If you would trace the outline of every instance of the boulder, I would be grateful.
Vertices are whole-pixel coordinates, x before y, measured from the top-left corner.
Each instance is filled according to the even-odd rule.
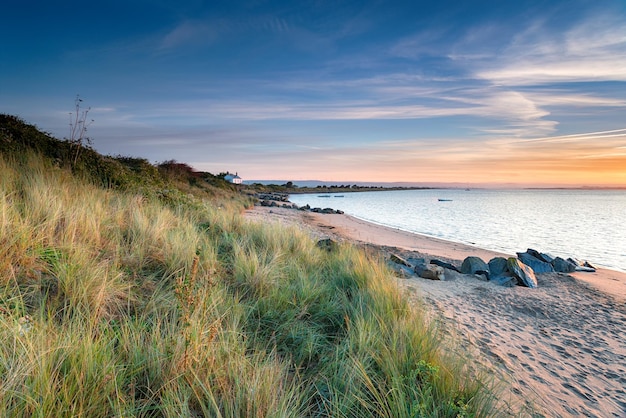
[[[513,257],[512,257],[507,260],[507,268],[511,273],[517,280],[519,284],[531,288],[538,288],[537,280],[532,268]]]
[[[555,271],[558,272],[566,273],[570,273],[575,271],[577,266],[575,264],[560,257],[556,257],[552,262],[551,264],[553,265]]]
[[[503,257],[495,257],[488,262],[489,271],[492,278],[495,277],[504,276],[508,272],[507,267],[507,259]]]
[[[555,271],[552,265],[532,255],[527,252],[523,253],[517,253],[517,254],[520,261],[533,269],[534,273],[549,273]]]
[[[528,248],[526,252],[528,254],[542,261],[549,263],[551,263],[554,258],[554,257],[549,254],[540,252],[531,248]]]
[[[492,282],[498,285],[506,287],[512,287],[516,286],[518,282],[517,278],[510,275],[498,275],[500,276],[493,277],[489,280]]]
[[[578,260],[570,257],[566,260],[574,264],[576,267],[575,271],[582,272],[595,272],[597,268],[593,267],[591,267],[590,268],[591,264],[585,261]]]
[[[550,254],[546,253],[540,253],[541,257],[541,260],[551,264],[555,257]]]
[[[418,258],[410,257],[412,258],[408,258],[407,261],[408,263],[415,267],[420,266],[422,266],[424,269],[428,263],[427,262],[425,258]]]
[[[489,261],[488,265],[490,270],[490,281],[498,285],[506,287],[512,287],[518,284],[518,279],[511,274],[508,269],[508,263],[506,258],[502,257],[495,257]]]
[[[459,268],[449,263],[436,259],[431,259],[429,264],[432,264],[451,270],[458,272],[460,272]]]
[[[466,274],[482,274],[489,278],[490,273],[488,264],[484,262],[481,258],[474,256],[468,256],[463,262],[461,266],[461,273]]]
[[[390,254],[390,261],[394,263],[409,267],[411,267],[411,264],[406,260],[399,256],[395,254]]]
[[[401,278],[402,279],[407,279],[413,276],[413,272],[409,269],[405,267],[395,264],[390,266],[395,272],[397,277]]]
[[[410,259],[411,262],[413,266],[413,270],[416,275],[421,276],[421,273],[428,268],[428,264],[426,263],[425,259]]]
[[[578,267],[583,265],[581,261],[571,257],[570,257],[566,260],[571,263]]]
[[[589,262],[588,261],[584,261],[583,266],[589,268],[596,270],[597,270],[597,267]]]
[[[444,281],[445,279],[444,269],[443,267],[431,264],[427,264],[423,269],[422,266],[415,266],[415,271],[420,277],[432,280],[439,280]]]

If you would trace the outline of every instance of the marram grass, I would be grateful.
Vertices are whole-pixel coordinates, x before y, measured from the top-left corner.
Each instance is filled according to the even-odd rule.
[[[175,417],[461,417],[497,415],[492,392],[462,358],[449,355],[441,346],[440,335],[401,294],[383,263],[347,244],[331,252],[321,251],[310,238],[297,229],[248,222],[239,214],[242,207],[236,199],[204,200],[187,195],[179,201],[158,199],[158,193],[126,192],[97,187],[47,163],[43,158],[32,154],[19,162],[0,158],[0,416]]]

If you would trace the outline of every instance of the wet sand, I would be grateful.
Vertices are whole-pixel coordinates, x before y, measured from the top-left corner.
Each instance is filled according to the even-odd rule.
[[[569,417],[573,416],[626,417],[626,274],[609,270],[571,275],[556,273],[538,275],[538,289],[519,287],[508,288],[446,270],[446,281],[434,281],[418,278],[398,279],[398,283],[415,303],[427,303],[434,319],[442,322],[447,332],[462,342],[475,360],[491,369],[508,383],[509,390],[501,397],[510,407],[524,416]],[[418,256],[429,259],[435,257],[458,263],[467,256],[476,255],[486,260],[503,254],[466,245],[414,234],[370,223],[345,215],[318,214],[287,209],[258,207],[247,213],[248,218],[299,226],[317,238],[327,237],[372,246],[386,253],[392,252],[405,257]]]

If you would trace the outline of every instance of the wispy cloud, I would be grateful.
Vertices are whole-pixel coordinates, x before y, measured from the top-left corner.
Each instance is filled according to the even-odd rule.
[[[249,16],[238,18],[233,17],[229,18],[208,18],[204,19],[198,18],[181,20],[178,24],[163,35],[159,43],[159,49],[164,50],[170,50],[191,45],[203,44],[204,45],[212,44],[219,41],[224,41],[231,36],[238,36],[247,35],[252,37],[259,33],[264,33],[285,34],[294,29],[285,19],[274,15],[261,15],[259,16]]]
[[[592,141],[600,139],[618,138],[622,142],[626,143],[626,128],[619,129],[584,133],[537,138],[529,139],[514,142],[520,143],[557,142],[571,142]]]
[[[475,73],[477,77],[497,84],[512,85],[535,85],[553,82],[614,81],[626,81],[626,22],[622,17],[602,15],[589,18],[581,22],[573,22],[570,28],[560,32],[549,27],[547,22],[540,20],[518,34],[495,60],[484,66]]]

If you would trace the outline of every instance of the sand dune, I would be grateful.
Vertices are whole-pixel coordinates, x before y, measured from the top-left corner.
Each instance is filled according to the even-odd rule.
[[[398,279],[398,283],[417,304],[422,299],[430,306],[433,319],[442,321],[447,332],[459,339],[476,360],[491,368],[509,383],[510,390],[502,397],[512,408],[530,416],[533,409],[546,417],[588,416],[599,417],[626,417],[626,274],[604,270],[591,274],[578,273],[574,276],[556,273],[538,275],[539,289],[519,287],[507,288],[446,270],[447,281],[432,281],[418,278]],[[369,223],[344,215],[326,215],[307,213],[286,209],[255,208],[248,217],[298,225],[318,237],[329,237],[377,246],[380,251],[393,252],[406,257],[418,255],[426,258],[435,257],[458,261],[469,255],[476,255],[486,260],[501,254],[465,245],[413,234]]]

